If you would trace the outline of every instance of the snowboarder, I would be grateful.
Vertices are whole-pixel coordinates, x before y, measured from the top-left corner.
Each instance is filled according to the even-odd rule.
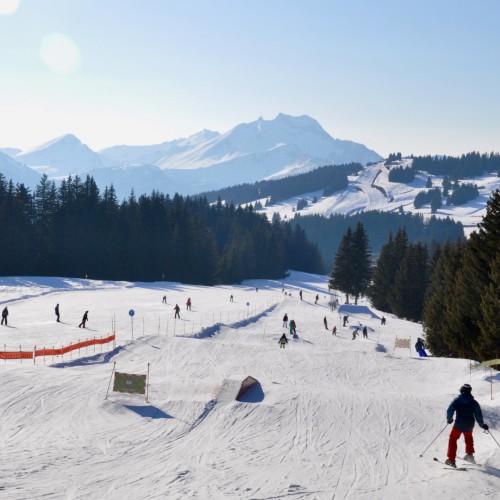
[[[288,325],[288,316],[286,312],[283,318],[283,326],[285,329]]]
[[[84,327],[82,328],[86,328],[86,323],[88,320],[88,311],[85,311],[85,312],[82,319],[81,323],[79,324],[79,328]]]
[[[383,316],[382,315],[381,321],[381,325],[385,325],[386,323],[386,318]]]
[[[425,350],[425,345],[422,339],[420,338],[419,337],[417,341],[415,344],[415,349],[418,353],[420,357],[427,357],[427,354]]]
[[[179,318],[180,320],[180,308],[177,303],[176,306],[172,309],[174,309],[175,313],[174,319]]]
[[[302,295],[302,290],[299,291],[299,295],[301,302],[303,300]]]
[[[288,342],[287,338],[285,333],[284,332],[279,341],[280,348],[285,348],[285,347]]]
[[[327,317],[325,316],[323,320],[324,324],[326,330],[328,330]]]
[[[230,301],[231,303],[235,301],[234,300],[232,293],[230,296]]]
[[[165,294],[163,297],[162,303],[166,304],[167,302],[167,298]]]
[[[337,329],[335,325],[332,330],[332,335],[336,335]]]
[[[357,326],[353,331],[353,335],[352,340],[355,340],[358,334],[359,334],[359,330]]]
[[[348,315],[344,315],[343,320],[343,327],[347,326],[345,325],[349,323],[348,319]]]
[[[57,304],[55,308],[55,315],[57,316],[57,320],[55,321],[60,322],[60,315],[59,308],[59,304]]]
[[[192,299],[188,298],[186,304],[186,310],[191,310],[191,300]]]
[[[366,326],[364,326],[362,331],[363,335],[364,338],[368,338],[368,331]]]
[[[315,298],[315,304],[317,304],[319,299],[319,295],[317,294]]]
[[[8,323],[7,318],[9,313],[8,310],[7,306],[3,309],[2,313],[2,317],[1,324],[2,326],[5,322],[5,326],[8,326]]]
[[[449,437],[448,452],[448,457],[445,463],[452,467],[457,467],[455,462],[457,449],[457,442],[463,432],[466,448],[466,454],[463,459],[475,464],[474,454],[474,445],[472,432],[476,421],[486,431],[490,428],[484,422],[481,407],[471,394],[472,388],[469,384],[465,384],[459,389],[460,395],[453,400],[447,411],[447,420],[448,424],[453,423],[453,416],[456,411],[456,416],[455,423],[452,429]]]
[[[292,318],[289,323],[290,334],[294,337],[297,335],[296,332],[296,324],[294,320]]]

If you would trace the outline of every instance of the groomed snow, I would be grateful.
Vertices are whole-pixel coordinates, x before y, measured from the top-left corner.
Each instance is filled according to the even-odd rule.
[[[260,212],[265,213],[271,221],[273,213],[279,213],[282,219],[291,219],[298,213],[305,215],[319,214],[328,217],[333,214],[351,215],[365,211],[376,210],[391,212],[398,212],[401,206],[404,211],[422,215],[428,219],[432,214],[430,204],[425,205],[419,209],[415,209],[414,204],[415,197],[419,192],[429,190],[425,187],[429,174],[420,172],[411,183],[393,183],[388,181],[389,169],[382,161],[373,165],[364,167],[359,176],[349,177],[349,184],[347,188],[339,191],[330,196],[322,197],[322,191],[303,194],[264,208]],[[447,206],[444,198],[443,205],[434,215],[439,218],[444,218],[448,217],[463,224],[466,235],[470,234],[482,220],[486,212],[486,204],[493,192],[500,187],[500,178],[494,173],[471,179],[462,179],[460,183],[472,183],[478,186],[480,194],[478,198],[460,206]],[[294,211],[300,198],[307,198],[310,205],[299,212]],[[433,187],[442,187],[443,176],[431,176]],[[411,160],[404,160],[399,163],[403,166],[411,166]],[[311,203],[314,198],[318,199],[317,203]],[[260,200],[263,206],[267,200]]]
[[[114,351],[80,353],[60,359],[38,358],[35,366],[31,360],[0,362],[1,445],[0,450],[0,497],[8,499],[187,499],[259,499],[282,498],[309,499],[425,499],[497,498],[500,487],[500,450],[491,437],[475,427],[476,458],[483,468],[470,466],[466,472],[447,470],[431,458],[445,459],[449,426],[420,459],[420,455],[446,424],[445,411],[461,384],[469,382],[495,437],[500,440],[499,375],[494,373],[494,400],[490,400],[490,373],[469,372],[469,362],[457,359],[417,358],[415,351],[393,350],[395,335],[414,340],[423,333],[420,325],[387,316],[387,326],[380,327],[381,314],[362,301],[370,309],[350,307],[350,327],[342,328],[338,311],[328,309],[327,277],[292,272],[285,281],[251,281],[239,286],[204,287],[169,283],[134,283],[55,278],[1,278],[0,302],[9,307],[9,327],[0,327],[0,343],[24,348],[58,346],[95,336],[108,336],[114,317],[118,344]],[[150,363],[149,404],[142,397],[113,393],[104,400],[114,361],[119,372],[145,373]],[[241,402],[216,397],[221,386],[232,387],[233,380],[251,375],[260,382]],[[285,312],[297,322],[299,340],[290,340],[285,350],[278,347]],[[352,326],[360,323],[369,327],[369,338],[352,340]],[[85,309],[89,311],[88,330],[77,328]],[[181,308],[181,320],[173,321],[173,308],[177,302]],[[330,327],[337,325],[337,337],[322,326],[325,315]],[[62,324],[55,323],[54,306],[59,302]],[[135,309],[133,342],[128,310]],[[186,311],[185,301],[190,297],[193,311]],[[464,454],[463,440],[459,441],[459,456]],[[303,290],[304,301],[299,301],[298,290]],[[169,304],[161,304],[165,293]]]

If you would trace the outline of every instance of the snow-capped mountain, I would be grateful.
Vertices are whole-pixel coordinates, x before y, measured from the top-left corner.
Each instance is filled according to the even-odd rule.
[[[195,194],[200,192],[248,182],[253,182],[270,177],[274,178],[308,171],[323,165],[353,162],[366,163],[380,159],[380,155],[361,144],[332,138],[317,121],[308,116],[291,116],[280,114],[271,120],[259,119],[250,123],[243,123],[222,134],[208,130],[203,130],[189,137],[147,146],[114,146],[95,153],[75,136],[68,134],[33,149],[16,154],[15,159],[52,178],[59,178],[74,174],[94,176],[101,188],[113,183],[120,198],[128,196],[132,188],[137,195],[150,193],[154,189],[170,193]]]
[[[16,161],[6,154],[0,152],[0,173],[2,173],[7,181],[12,180],[14,184],[21,183],[33,190],[40,180],[40,175],[32,169],[21,163]]]
[[[7,147],[5,148],[0,148],[0,152],[12,157],[21,152],[22,152],[22,150],[18,148]]]
[[[45,173],[50,177],[60,177],[77,174],[81,174],[97,168],[104,167],[98,155],[76,137],[71,134],[66,134],[33,149],[15,155],[15,160],[25,163],[38,172]]]

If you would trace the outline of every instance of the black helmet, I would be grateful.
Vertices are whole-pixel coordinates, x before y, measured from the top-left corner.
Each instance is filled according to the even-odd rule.
[[[472,390],[472,388],[469,384],[465,384],[459,389],[460,393],[468,393],[470,394]]]

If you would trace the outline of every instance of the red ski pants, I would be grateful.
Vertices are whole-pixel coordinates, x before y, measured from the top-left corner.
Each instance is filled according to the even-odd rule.
[[[463,431],[458,430],[457,428],[453,427],[450,434],[449,438],[448,451],[448,459],[451,461],[455,461],[457,449],[457,442],[461,435]],[[466,447],[466,454],[474,454],[474,447],[472,431],[468,432],[463,432]]]

